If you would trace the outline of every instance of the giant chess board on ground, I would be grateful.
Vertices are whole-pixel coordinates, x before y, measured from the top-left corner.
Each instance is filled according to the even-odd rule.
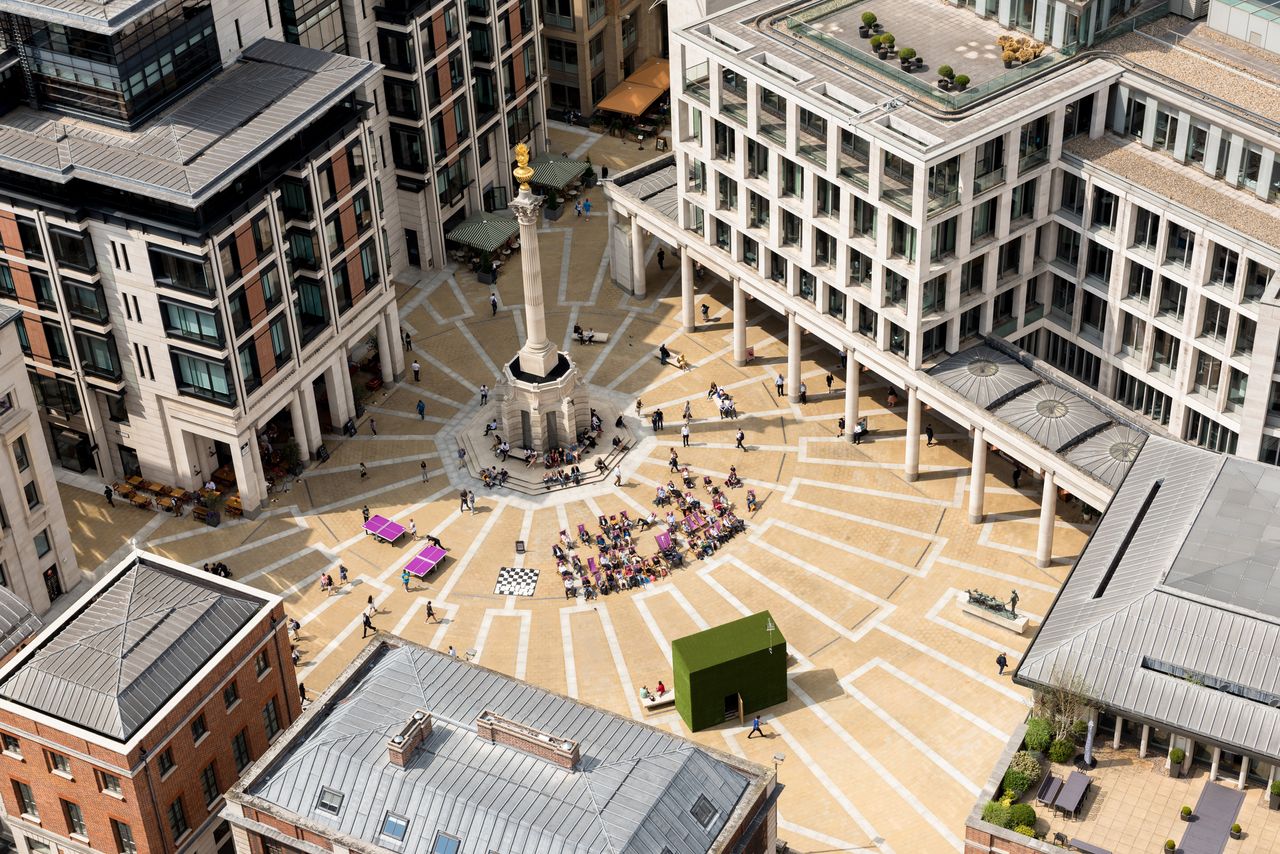
[[[521,596],[530,597],[534,595],[539,573],[537,569],[514,567],[502,567],[499,571],[494,593],[498,595]]]

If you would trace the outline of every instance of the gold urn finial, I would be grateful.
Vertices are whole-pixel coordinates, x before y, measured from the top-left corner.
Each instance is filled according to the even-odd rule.
[[[521,143],[516,145],[515,150],[515,155],[518,166],[513,171],[513,175],[520,183],[520,189],[522,192],[531,190],[529,182],[534,173],[534,169],[529,166],[530,153],[527,144]]]

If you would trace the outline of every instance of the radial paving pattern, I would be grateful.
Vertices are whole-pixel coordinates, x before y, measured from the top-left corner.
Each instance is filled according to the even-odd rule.
[[[571,348],[588,382],[667,415],[666,433],[646,437],[626,459],[623,486],[601,485],[540,500],[479,491],[478,513],[460,513],[457,493],[464,484],[452,428],[480,407],[476,391],[521,344],[520,282],[517,257],[503,270],[498,288],[503,307],[492,317],[486,289],[467,274],[444,273],[401,291],[401,316],[422,367],[422,382],[403,381],[371,406],[380,434],[327,439],[332,456],[259,518],[212,529],[123,507],[111,510],[70,485],[62,491],[87,564],[95,565],[130,536],[162,554],[194,563],[223,559],[240,580],[282,594],[302,626],[300,677],[312,692],[322,689],[361,648],[359,614],[370,595],[382,610],[374,624],[439,648],[474,649],[481,664],[684,734],[675,712],[645,716],[638,703],[638,687],[671,680],[670,639],[768,607],[792,647],[791,700],[766,714],[767,739],[749,740],[737,722],[697,734],[695,739],[767,763],[782,752],[781,836],[802,852],[877,847],[898,852],[960,850],[966,815],[1009,733],[1027,713],[1028,694],[995,672],[994,657],[1003,650],[1016,660],[1027,641],[960,612],[959,591],[975,586],[1005,598],[1013,587],[1034,621],[1047,609],[1086,530],[1060,520],[1054,568],[1033,567],[1039,483],[1007,487],[1008,466],[994,461],[987,489],[988,522],[977,527],[966,523],[968,438],[926,413],[941,443],[922,450],[919,483],[900,478],[906,412],[885,410],[885,390],[868,375],[861,384],[871,440],[853,447],[835,436],[844,383],[825,393],[828,370],[841,377],[835,354],[812,344],[802,369],[812,394],[806,407],[775,398],[771,380],[785,360],[784,323],[755,305],[747,338],[757,357],[745,369],[732,367],[727,287],[705,280],[697,299],[710,307],[711,322],[686,335],[678,329],[679,266],[668,250],[666,271],[650,255],[648,300],[634,300],[610,285],[604,253],[605,215],[588,221],[567,217],[543,230],[541,247],[551,337]],[[678,448],[682,462],[721,481],[733,464],[762,502],[757,514],[747,514],[744,489],[730,490],[750,528],[717,554],[647,588],[585,602],[566,600],[549,553],[559,531],[616,511],[645,512],[679,438],[679,419],[686,400],[693,408],[692,447]],[[431,580],[400,589],[400,570],[416,548],[378,544],[360,533],[360,508],[364,506],[441,538],[451,554]],[[553,149],[584,152],[614,170],[647,156],[615,140],[553,131]],[[497,572],[503,566],[542,569],[534,597],[495,595]],[[705,392],[712,381],[729,388],[743,417],[721,422]],[[351,572],[351,585],[327,598],[318,588],[318,574],[340,562]],[[610,334],[607,344],[585,348],[569,341],[574,323]],[[687,373],[659,365],[653,353],[661,342],[696,365]],[[734,450],[734,432],[744,429],[750,452]],[[428,599],[442,620],[425,622]],[[428,406],[425,421],[413,411],[419,398]]]

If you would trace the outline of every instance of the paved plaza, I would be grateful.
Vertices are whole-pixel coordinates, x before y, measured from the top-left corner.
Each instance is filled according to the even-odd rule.
[[[323,689],[362,649],[360,614],[370,595],[380,610],[374,626],[441,649],[474,650],[478,663],[687,736],[676,712],[643,713],[638,688],[671,681],[670,640],[767,607],[791,647],[790,700],[764,714],[766,739],[751,739],[736,720],[692,737],[767,765],[781,753],[780,837],[798,851],[862,850],[918,852],[962,849],[963,823],[1012,730],[1029,711],[1029,693],[996,674],[995,656],[1003,650],[1015,662],[1029,640],[962,613],[956,598],[967,587],[1006,597],[1015,587],[1034,625],[1046,611],[1090,528],[1059,519],[1052,568],[1034,566],[1040,482],[1029,476],[1013,490],[1008,465],[994,457],[989,468],[985,524],[966,522],[970,439],[926,410],[922,425],[933,425],[940,443],[922,449],[919,482],[902,480],[906,403],[886,409],[887,388],[865,373],[860,390],[871,439],[856,447],[837,437],[844,385],[837,354],[815,340],[803,350],[809,404],[802,406],[774,396],[773,378],[786,367],[785,323],[763,307],[748,303],[754,360],[740,369],[731,364],[730,288],[707,276],[696,298],[711,319],[687,335],[679,327],[679,262],[668,250],[663,271],[650,247],[648,299],[634,300],[608,280],[603,192],[595,189],[590,221],[567,214],[541,231],[549,335],[572,354],[599,395],[597,409],[609,424],[622,408],[640,442],[623,460],[622,479],[528,498],[485,489],[456,464],[456,428],[480,410],[479,385],[495,386],[501,363],[515,353],[524,335],[518,254],[500,272],[497,315],[490,312],[489,290],[464,271],[441,271],[399,291],[401,318],[422,369],[369,401],[379,433],[325,438],[331,455],[253,520],[227,521],[216,529],[123,505],[108,509],[99,493],[64,482],[62,495],[82,565],[95,568],[130,542],[194,565],[221,559],[238,580],[284,595],[289,613],[301,621],[299,677],[313,694]],[[559,532],[622,510],[647,513],[673,446],[695,473],[722,481],[735,464],[747,487],[729,491],[749,529],[708,558],[648,587],[583,602],[567,601],[550,552]],[[400,587],[401,568],[420,546],[379,544],[359,531],[362,506],[441,538],[450,555],[429,579]],[[654,155],[620,140],[559,128],[551,146],[616,170]],[[494,594],[501,566],[542,570],[532,597]],[[723,422],[705,393],[712,381],[732,390],[741,418]],[[318,577],[342,563],[351,581],[331,596],[320,591]],[[654,353],[662,342],[694,363],[689,371],[660,365]],[[608,343],[588,347],[570,341],[574,324],[609,334]],[[694,413],[690,448],[680,448],[680,413],[688,400]],[[665,411],[667,430],[655,436],[646,417],[655,406]],[[460,489],[477,490],[477,512],[459,512]],[[745,488],[753,488],[762,505],[748,514]],[[733,448],[738,428],[746,432],[747,453]],[[656,552],[651,536],[640,535],[643,553]],[[645,419],[635,419],[636,398],[643,399]],[[428,599],[441,620],[426,622]]]

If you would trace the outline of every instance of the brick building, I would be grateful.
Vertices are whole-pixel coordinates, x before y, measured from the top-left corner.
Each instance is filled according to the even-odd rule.
[[[227,854],[232,848],[228,826],[219,816],[225,791],[301,712],[281,599],[144,552],[134,551],[0,671],[0,799],[19,854],[92,851],[155,854]]]
[[[280,741],[227,793],[226,819],[232,824],[237,853],[353,851],[412,854],[644,852],[648,854],[702,854],[710,851],[761,854],[775,850],[777,777],[770,769],[398,638],[383,635],[375,639]]]

